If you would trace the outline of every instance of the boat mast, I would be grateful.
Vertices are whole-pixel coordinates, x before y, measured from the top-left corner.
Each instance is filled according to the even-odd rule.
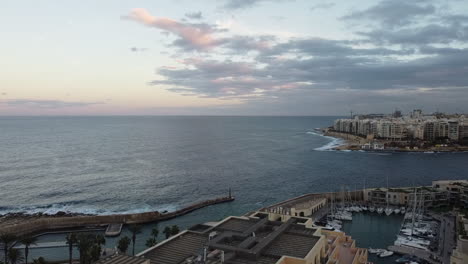
[[[411,233],[410,237],[414,236],[413,235],[414,228],[415,216],[416,211],[417,195],[416,188],[415,186],[414,198],[414,202],[412,214],[412,222]]]

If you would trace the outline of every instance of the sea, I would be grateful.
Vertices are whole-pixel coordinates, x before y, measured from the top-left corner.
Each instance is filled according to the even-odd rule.
[[[40,212],[52,214],[60,211],[77,213],[104,214],[174,210],[195,202],[227,195],[230,189],[236,198],[234,202],[209,207],[159,225],[177,224],[184,227],[207,221],[217,221],[229,215],[240,215],[273,203],[306,193],[338,191],[344,187],[351,190],[366,187],[386,186],[387,180],[390,187],[401,186],[430,185],[432,180],[445,179],[468,179],[468,153],[388,153],[349,151],[333,151],[333,147],[343,143],[340,139],[323,136],[314,129],[330,126],[337,117],[328,116],[296,117],[144,116],[90,117],[0,117],[0,214],[24,212],[32,214]],[[145,231],[136,246],[140,250],[144,248]],[[45,240],[64,239],[57,235],[44,238]]]

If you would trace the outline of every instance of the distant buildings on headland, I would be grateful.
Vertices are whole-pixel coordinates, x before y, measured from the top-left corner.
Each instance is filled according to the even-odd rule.
[[[334,121],[333,130],[336,132],[349,134],[362,137],[368,140],[380,139],[388,142],[415,141],[437,144],[452,144],[450,143],[464,144],[468,144],[468,120],[464,115],[436,113],[428,115],[423,114],[422,110],[416,109],[408,115],[402,115],[401,111],[396,111],[391,115],[374,114],[368,115],[357,115],[353,116],[348,119],[339,119]]]

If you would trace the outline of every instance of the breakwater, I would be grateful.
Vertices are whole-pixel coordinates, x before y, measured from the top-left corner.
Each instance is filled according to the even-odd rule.
[[[53,230],[95,226],[101,226],[114,223],[131,224],[141,224],[168,220],[180,216],[187,214],[195,210],[212,205],[233,201],[235,197],[229,196],[207,200],[193,204],[175,211],[166,213],[161,213],[157,211],[140,213],[128,214],[105,215],[77,216],[49,217],[28,218],[23,221],[19,219],[13,223],[0,224],[0,233],[12,233],[18,235],[30,234]]]

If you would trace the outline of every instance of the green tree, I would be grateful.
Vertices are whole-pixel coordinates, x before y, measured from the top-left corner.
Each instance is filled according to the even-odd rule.
[[[125,236],[118,241],[118,245],[117,247],[121,253],[125,253],[125,255],[128,249],[128,247],[131,241],[127,236]]]
[[[157,242],[155,238],[148,238],[146,241],[145,245],[149,248],[154,246],[158,243]]]
[[[46,262],[44,258],[42,257],[37,258],[39,259],[33,259],[33,264],[46,264]]]
[[[94,244],[94,240],[92,235],[83,233],[81,233],[77,235],[77,245],[80,255],[80,264],[88,264],[91,262],[90,259],[90,250],[91,248]]]
[[[158,227],[157,226],[153,228],[152,227],[151,235],[152,235],[154,240],[156,240],[159,233]]]
[[[69,264],[72,264],[73,259],[73,247],[77,242],[77,234],[75,233],[69,233],[71,234],[67,234],[66,238],[66,242],[68,246],[69,254]]]
[[[23,236],[20,240],[20,241],[25,247],[24,251],[25,259],[25,263],[28,264],[29,248],[31,245],[35,245],[37,241],[37,237],[32,236],[28,235],[27,236]]]
[[[141,233],[141,226],[137,225],[131,225],[130,224],[129,229],[132,234],[132,254],[134,257],[135,253],[135,248],[136,236]]]
[[[171,235],[175,235],[179,233],[180,231],[179,227],[177,225],[173,225],[171,228]]]
[[[15,263],[19,262],[23,261],[23,257],[20,250],[16,248],[10,248],[8,252],[8,259],[9,259],[11,264],[17,264]]]
[[[171,236],[172,232],[171,228],[168,226],[166,226],[163,231],[164,235],[165,234],[167,240],[170,236]]]
[[[8,252],[10,247],[12,243],[16,241],[17,239],[16,235],[8,233],[5,233],[0,235],[0,240],[3,244],[4,256],[4,263],[7,264],[8,264]]]

